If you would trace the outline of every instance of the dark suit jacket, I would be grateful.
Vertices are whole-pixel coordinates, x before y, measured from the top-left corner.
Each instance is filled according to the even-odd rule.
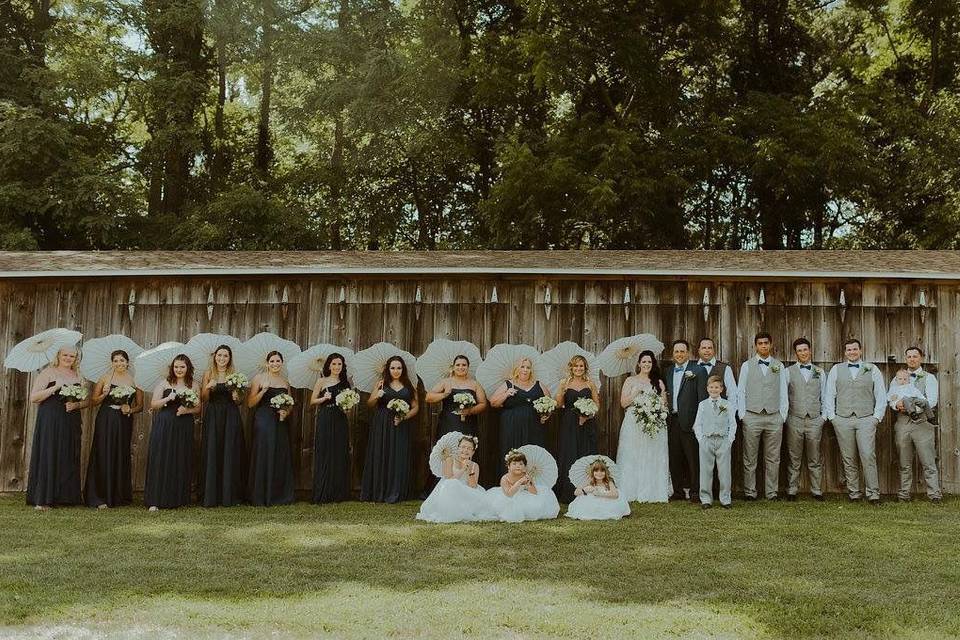
[[[671,414],[676,410],[677,414],[676,419],[681,431],[692,433],[699,403],[708,396],[706,389],[707,374],[705,369],[691,359],[686,365],[686,371],[694,374],[694,378],[689,378],[685,375],[681,382],[676,408],[674,405],[674,388],[673,390],[675,363],[668,366],[664,373],[664,381],[667,391]]]

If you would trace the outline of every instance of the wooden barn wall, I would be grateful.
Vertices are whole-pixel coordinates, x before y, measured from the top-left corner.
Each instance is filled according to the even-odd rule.
[[[58,325],[82,331],[88,338],[123,332],[147,349],[167,340],[185,341],[198,332],[224,332],[245,339],[260,331],[273,331],[306,347],[318,342],[331,342],[358,350],[385,339],[419,356],[435,337],[475,341],[483,353],[498,342],[527,342],[543,350],[570,339],[597,353],[617,337],[643,332],[654,333],[666,344],[676,338],[715,337],[721,359],[738,364],[752,353],[752,334],[761,329],[773,333],[777,357],[790,361],[790,342],[799,335],[813,339],[816,363],[828,367],[840,357],[843,338],[861,337],[867,359],[880,367],[888,381],[907,346],[917,343],[926,349],[928,365],[941,380],[940,464],[946,490],[960,490],[960,468],[955,409],[958,395],[956,328],[960,287],[920,282],[859,282],[807,281],[754,282],[681,280],[487,279],[481,278],[409,279],[278,277],[274,279],[113,279],[0,281],[0,346],[5,354],[18,340]],[[7,370],[0,376],[0,492],[24,491],[36,409],[27,400],[32,376]],[[311,481],[313,419],[305,404],[308,391],[297,391],[299,409],[292,429],[298,490],[307,491]],[[600,451],[615,457],[622,412],[617,402],[621,380],[603,378]],[[883,493],[896,492],[897,460],[889,416],[878,431],[878,460]],[[480,457],[484,485],[494,484],[498,446],[495,410],[482,417]],[[417,485],[422,486],[428,472],[426,462],[436,417],[436,406],[420,414],[416,433]],[[132,451],[135,489],[142,490],[150,425],[149,411],[136,417]],[[359,488],[370,413],[364,406],[352,417],[353,477]],[[826,490],[841,491],[842,470],[835,437],[828,426],[823,439]],[[84,415],[83,462],[85,468],[92,432],[93,412]],[[742,485],[738,445],[735,451],[735,485]],[[556,419],[547,426],[555,453]],[[552,303],[548,318],[544,303],[548,286]],[[127,310],[132,289],[134,301],[132,320]],[[926,308],[918,306],[921,289],[925,292]],[[212,314],[208,316],[209,294],[213,292]],[[414,304],[418,285],[423,303]],[[838,304],[842,288],[846,306]],[[490,301],[496,286],[497,302]]]

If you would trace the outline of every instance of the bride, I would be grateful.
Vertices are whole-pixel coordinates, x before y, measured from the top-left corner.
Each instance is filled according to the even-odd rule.
[[[667,502],[672,491],[669,469],[668,440],[665,420],[657,432],[652,436],[645,432],[642,425],[638,423],[632,404],[643,394],[653,395],[666,407],[665,387],[653,352],[648,350],[640,353],[635,374],[625,379],[621,394],[621,404],[625,412],[620,432],[616,463],[620,471],[620,492],[628,501],[649,502]]]

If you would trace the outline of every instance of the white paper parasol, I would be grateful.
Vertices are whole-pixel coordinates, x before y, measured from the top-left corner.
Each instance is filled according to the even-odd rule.
[[[84,356],[80,364],[80,372],[88,380],[96,382],[110,371],[112,365],[110,355],[117,350],[124,350],[129,357],[128,368],[132,375],[134,371],[134,361],[144,350],[130,338],[121,334],[114,334],[88,340],[83,343],[83,352]]]
[[[591,454],[577,459],[571,466],[568,475],[570,481],[576,489],[591,482],[589,467],[598,459],[602,460],[607,467],[609,475],[615,484],[619,484],[618,470],[614,461],[607,456],[596,454]]]
[[[615,377],[625,374],[632,374],[635,370],[639,354],[646,350],[651,350],[658,359],[664,348],[664,344],[651,334],[639,334],[618,339],[608,345],[597,358],[596,365],[607,377]]]
[[[241,340],[229,335],[209,333],[201,333],[192,337],[186,344],[184,349],[194,366],[196,379],[200,379],[211,365],[211,359],[215,349],[222,345],[228,346],[232,350],[234,368],[239,370],[237,362],[239,352],[243,349]]]
[[[353,375],[353,363],[354,353],[351,349],[326,343],[322,343],[313,346],[292,358],[287,364],[288,376],[291,385],[298,388],[313,389],[317,380],[322,374],[323,367],[328,357],[333,353],[338,353],[343,356],[349,377]]]
[[[475,376],[482,359],[479,349],[472,343],[467,341],[453,341],[445,339],[437,339],[430,343],[423,354],[417,360],[417,366],[418,374],[427,390],[431,389],[441,380],[451,375],[451,370],[455,358],[459,355],[465,355],[470,361],[469,370],[471,375]]]
[[[383,369],[388,359],[398,354],[405,363],[408,375],[412,384],[417,386],[417,375],[416,370],[417,360],[413,355],[387,342],[380,342],[355,354],[353,361],[354,374],[353,375],[355,388],[371,394],[378,382],[382,379]]]
[[[439,478],[443,478],[442,471],[443,463],[448,459],[457,455],[459,450],[459,442],[463,434],[455,431],[447,433],[440,438],[434,446],[429,457],[429,466],[434,475]]]
[[[173,341],[162,343],[154,348],[141,352],[134,362],[134,378],[137,386],[146,392],[151,393],[158,383],[167,377],[170,364],[177,355],[185,353],[183,343]]]
[[[568,364],[573,356],[580,355],[586,359],[588,366],[588,378],[599,386],[599,369],[596,365],[596,356],[584,349],[574,342],[566,341],[543,353],[538,362],[537,378],[555,393],[561,382],[569,377]]]
[[[54,360],[59,349],[65,346],[75,346],[82,338],[82,333],[64,328],[54,328],[39,333],[15,345],[6,356],[4,362],[4,367],[30,373],[42,368]]]
[[[277,351],[283,356],[284,366],[288,365],[295,356],[301,353],[300,347],[295,343],[268,332],[261,332],[243,343],[237,356],[237,369],[251,378],[260,370],[266,370],[266,355],[273,351]]]
[[[539,351],[534,347],[524,344],[498,344],[491,348],[477,370],[476,378],[488,395],[493,394],[498,387],[506,380],[511,378],[513,369],[522,357],[529,357],[534,362],[534,377],[539,378],[537,367],[540,355]]]
[[[518,448],[527,458],[526,471],[538,489],[551,489],[556,483],[559,475],[557,462],[547,450],[537,445],[527,444]]]

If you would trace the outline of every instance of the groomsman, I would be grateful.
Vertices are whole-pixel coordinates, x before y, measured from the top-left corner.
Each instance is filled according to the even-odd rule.
[[[764,494],[767,500],[778,500],[780,452],[782,443],[783,427],[788,411],[788,375],[782,362],[771,356],[773,344],[771,334],[761,331],[754,338],[755,356],[743,363],[740,370],[738,393],[738,413],[742,421],[744,480],[744,490],[746,501],[757,500],[756,471],[761,441],[763,445],[765,478]]]
[[[883,420],[886,408],[886,394],[883,379],[877,367],[862,361],[862,346],[858,339],[850,339],[843,344],[845,360],[833,366],[828,374],[824,394],[825,416],[832,424],[838,441],[844,468],[849,501],[857,501],[861,499],[859,462],[863,469],[866,498],[873,505],[881,504],[875,442],[877,425]]]
[[[942,497],[936,458],[935,427],[925,416],[917,420],[912,420],[905,409],[903,401],[899,400],[892,406],[896,412],[894,431],[899,454],[900,486],[898,493],[898,501],[905,502],[910,500],[913,477],[914,449],[922,465],[929,499],[936,504],[941,503]],[[925,354],[918,346],[912,346],[904,352],[911,383],[916,386],[927,402],[930,409],[934,409],[938,403],[939,385],[935,375],[923,370],[921,362]]]
[[[712,338],[700,338],[698,346],[698,364],[706,370],[708,376],[715,375],[722,378],[724,385],[724,390],[721,397],[725,399],[737,397],[737,384],[734,378],[733,370],[732,366],[728,363],[718,360],[716,356],[715,344]]]
[[[674,493],[671,500],[686,499],[685,492],[690,500],[695,503],[699,502],[699,447],[693,428],[700,402],[707,397],[706,385],[707,375],[704,369],[690,360],[690,344],[685,340],[680,339],[673,342],[672,348],[673,362],[664,372],[664,380],[670,405],[670,413],[668,419],[668,441],[670,473],[674,484]]]
[[[823,502],[822,485],[822,470],[820,446],[823,425],[826,419],[822,399],[825,376],[824,371],[812,363],[812,350],[810,340],[798,337],[792,344],[796,357],[796,363],[788,368],[788,412],[786,424],[786,435],[789,458],[787,500],[794,502],[797,498],[802,459],[805,449],[813,499]]]

